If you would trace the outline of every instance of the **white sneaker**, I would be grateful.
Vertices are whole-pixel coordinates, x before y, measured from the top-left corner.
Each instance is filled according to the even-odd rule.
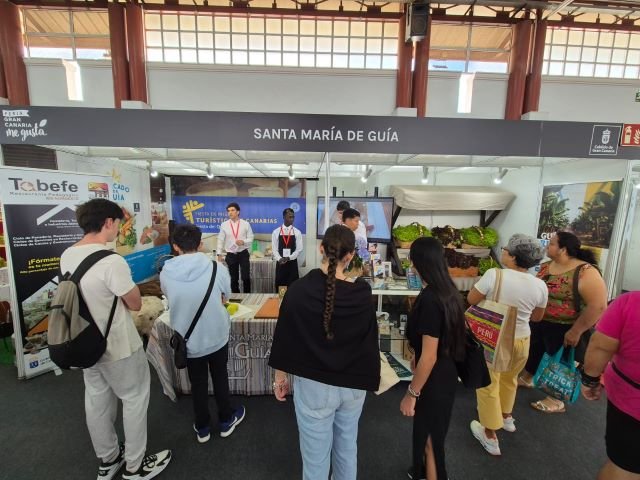
[[[102,462],[99,467],[98,473],[97,480],[112,480],[116,475],[121,468],[125,463],[124,455],[125,449],[124,444],[120,443],[119,446],[119,453],[117,458],[111,462],[108,463]]]
[[[122,477],[123,480],[149,480],[156,477],[158,475],[167,467],[171,460],[172,454],[170,450],[163,450],[163,451],[153,454],[145,456],[139,470],[133,473],[128,471],[125,472]]]
[[[496,456],[500,456],[501,452],[499,447],[499,443],[497,439],[490,439],[486,436],[485,432],[485,428],[479,421],[473,420],[470,425],[470,428],[473,435],[480,443],[487,452],[492,455]]]
[[[503,429],[504,431],[512,433],[516,431],[515,420],[511,415],[510,417],[504,418],[503,421]]]

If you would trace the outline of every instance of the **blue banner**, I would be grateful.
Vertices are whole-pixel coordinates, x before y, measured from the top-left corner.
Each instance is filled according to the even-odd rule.
[[[220,225],[229,218],[226,209],[228,203],[237,202],[241,207],[241,218],[249,222],[255,234],[271,234],[277,227],[283,223],[283,209],[288,208],[293,208],[296,217],[293,225],[306,235],[306,198],[242,197],[244,198],[227,197],[195,196],[173,196],[172,201],[172,212],[173,220],[177,223],[192,223],[196,225],[205,233],[219,234]]]
[[[170,246],[168,244],[157,247],[151,248],[128,255],[124,257],[130,267],[133,279],[135,283],[139,283],[149,279],[158,274],[158,268],[160,261],[160,257],[171,254]]]

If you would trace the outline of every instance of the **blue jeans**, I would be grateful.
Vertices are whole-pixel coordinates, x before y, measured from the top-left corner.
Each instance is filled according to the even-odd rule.
[[[357,472],[357,446],[358,424],[366,394],[364,390],[352,389],[328,385],[301,377],[294,376],[294,401],[299,432],[300,449],[303,461],[303,480],[328,480],[330,465],[333,470],[332,480],[356,480]]]

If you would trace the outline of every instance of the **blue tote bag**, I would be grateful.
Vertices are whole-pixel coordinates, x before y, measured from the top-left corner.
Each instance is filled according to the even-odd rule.
[[[575,348],[570,348],[568,361],[564,359],[564,347],[561,347],[554,356],[545,353],[540,363],[533,380],[534,386],[549,395],[557,399],[570,404],[576,402],[580,394],[581,375],[575,365]]]

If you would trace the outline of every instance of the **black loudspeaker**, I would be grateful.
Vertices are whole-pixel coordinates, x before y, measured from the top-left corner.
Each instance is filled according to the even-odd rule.
[[[374,197],[376,197],[376,199],[379,195],[379,188],[377,185],[374,189]]]
[[[332,196],[335,197],[337,196],[337,187],[334,186],[333,188],[333,192]]]
[[[406,34],[405,41],[418,41],[423,39],[426,37],[428,28],[428,19],[430,8],[428,3],[424,2],[414,2],[409,5],[406,16]]]

